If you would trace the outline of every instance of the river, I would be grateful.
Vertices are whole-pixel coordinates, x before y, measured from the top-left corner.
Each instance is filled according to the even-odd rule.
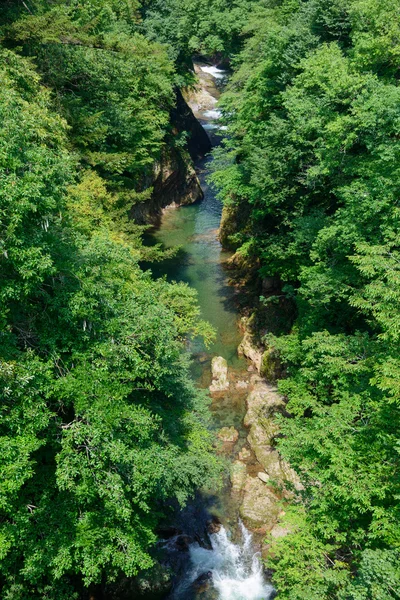
[[[161,243],[165,248],[180,247],[178,254],[172,258],[154,266],[152,270],[155,277],[166,275],[169,281],[184,281],[197,290],[202,317],[213,325],[216,331],[216,342],[207,350],[199,339],[192,342],[190,350],[194,357],[194,375],[200,386],[206,388],[211,384],[211,360],[213,356],[221,356],[227,359],[231,384],[229,393],[215,395],[212,402],[213,428],[234,427],[239,435],[237,441],[220,445],[219,451],[231,462],[241,449],[246,447],[246,431],[243,426],[247,391],[240,385],[249,375],[249,364],[238,355],[237,349],[242,337],[238,324],[239,316],[235,302],[235,290],[228,282],[228,275],[224,265],[231,254],[222,249],[217,237],[222,211],[221,204],[206,181],[212,157],[206,157],[196,165],[205,198],[192,206],[165,209],[160,227],[152,233],[151,243]],[[239,518],[239,501],[233,492],[227,475],[221,490],[214,494],[209,491],[201,491],[198,496],[176,519],[176,530],[161,543],[176,574],[174,586],[167,600],[188,600],[198,598],[205,600],[269,600],[275,592],[265,579],[256,542]],[[226,74],[215,66],[197,65],[207,94],[212,96],[201,106],[193,106],[195,114],[208,132],[213,143],[217,143],[223,132],[218,122],[220,114],[215,104]],[[205,532],[210,519],[217,523],[211,531]],[[187,540],[187,546],[182,553],[182,539]]]

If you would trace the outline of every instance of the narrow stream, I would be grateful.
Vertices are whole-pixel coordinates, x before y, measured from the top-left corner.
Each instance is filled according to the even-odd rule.
[[[184,281],[197,290],[202,317],[213,325],[217,333],[215,344],[207,350],[200,340],[195,340],[190,349],[194,357],[194,375],[200,387],[207,388],[211,381],[211,360],[213,356],[221,356],[227,359],[231,384],[229,392],[214,398],[211,406],[214,428],[234,427],[239,435],[238,440],[230,444],[223,444],[219,451],[231,461],[246,444],[246,431],[243,426],[247,391],[237,384],[249,376],[249,366],[246,360],[238,356],[237,349],[242,336],[238,326],[239,315],[235,306],[235,289],[228,285],[228,276],[224,264],[231,254],[223,251],[217,237],[222,208],[206,181],[212,157],[206,157],[196,165],[204,194],[204,200],[194,205],[165,210],[160,228],[152,234],[152,243],[160,243],[167,248],[180,246],[181,250],[175,257],[152,267],[154,277],[166,275],[169,281]],[[214,495],[204,490],[179,516],[176,535],[170,535],[161,545],[167,553],[177,577],[172,591],[167,600],[187,600],[199,598],[206,600],[268,600],[275,593],[265,579],[256,545],[251,535],[240,520],[238,500],[233,496],[228,476],[221,490]],[[220,114],[215,104],[225,73],[216,67],[201,66],[206,78],[207,93],[211,94],[211,105],[193,109],[215,145],[222,134],[218,121]],[[207,534],[206,525],[212,517],[219,525]],[[188,541],[186,551],[182,552],[182,538]]]

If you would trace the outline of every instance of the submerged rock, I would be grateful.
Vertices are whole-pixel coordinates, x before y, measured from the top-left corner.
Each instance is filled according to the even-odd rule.
[[[230,471],[230,479],[232,487],[232,491],[236,493],[241,492],[244,487],[246,480],[246,466],[242,461],[236,460],[231,464]]]
[[[280,513],[279,500],[269,487],[267,486],[258,478],[247,476],[245,484],[243,501],[240,510],[240,514],[246,525],[251,528],[266,532],[271,530],[277,522]]]
[[[226,391],[229,387],[228,374],[228,370],[227,361],[222,357],[214,357],[212,360],[212,372],[213,380],[209,388],[210,392],[215,392]]]
[[[205,591],[206,591],[209,585],[212,578],[212,571],[208,571],[202,574],[194,581],[193,586],[199,594]]]
[[[206,525],[207,533],[209,534],[213,534],[218,533],[221,529],[222,525],[217,517],[214,516],[212,519],[207,522],[207,527]]]
[[[189,549],[190,544],[192,544],[194,540],[189,536],[185,534],[181,534],[183,535],[180,535],[176,538],[175,545],[177,549],[178,550],[182,552],[187,552]]]
[[[239,434],[237,430],[233,427],[224,427],[219,430],[219,431],[217,435],[220,440],[224,442],[234,443],[238,440],[239,436]]]
[[[248,460],[251,456],[251,452],[245,447],[243,447],[239,453],[238,456],[239,460],[244,461]]]

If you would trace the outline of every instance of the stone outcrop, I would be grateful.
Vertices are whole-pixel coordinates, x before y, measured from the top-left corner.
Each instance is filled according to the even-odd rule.
[[[239,354],[243,355],[247,358],[252,361],[256,368],[260,374],[261,369],[263,353],[263,349],[257,346],[254,339],[253,335],[249,331],[245,331],[243,339],[239,346],[238,350]]]
[[[195,86],[184,90],[184,98],[186,102],[190,107],[196,117],[201,117],[201,112],[215,109],[220,95],[220,92],[216,86],[215,80],[212,75],[202,70],[200,64],[194,64],[194,69],[199,83]]]
[[[281,509],[279,505],[279,500],[272,490],[266,484],[256,477],[252,477],[248,475],[245,484],[243,501],[240,508],[240,515],[247,526],[260,532],[266,532],[271,530],[277,522]]]
[[[244,421],[245,426],[249,428],[248,442],[261,466],[269,477],[283,487],[289,483],[297,489],[301,489],[301,485],[296,474],[282,458],[274,446],[274,440],[279,433],[279,429],[275,419],[275,413],[285,407],[285,403],[275,387],[259,377],[253,376],[252,380],[254,385],[253,389],[246,399],[247,411]]]
[[[229,387],[228,374],[228,370],[227,361],[222,357],[214,357],[212,360],[212,374],[213,380],[209,388],[210,392],[219,392],[226,391]]]
[[[137,224],[159,224],[163,209],[171,205],[175,206],[192,204],[197,201],[203,198],[203,192],[191,159],[187,151],[182,150],[166,149],[160,161],[155,164],[152,177],[147,183],[147,187],[153,187],[153,191],[150,198],[136,204],[131,208],[130,216]]]
[[[187,145],[189,153],[192,159],[195,160],[204,156],[211,151],[211,142],[206,132],[194,114],[191,108],[185,100],[180,90],[176,91],[176,105],[171,114],[171,119],[178,132],[186,132],[188,136],[187,139]],[[213,98],[213,107],[217,100]]]
[[[143,183],[143,189],[154,188],[150,198],[134,205],[130,212],[130,216],[139,224],[158,224],[164,208],[171,205],[184,205],[191,204],[203,198],[203,192],[192,161],[202,157],[211,151],[211,142],[206,132],[186,102],[181,92],[177,89],[175,107],[171,110],[170,117],[172,128],[172,133],[177,136],[185,132],[187,136],[186,148],[175,146],[171,141],[165,145],[161,159],[154,165],[153,172]]]

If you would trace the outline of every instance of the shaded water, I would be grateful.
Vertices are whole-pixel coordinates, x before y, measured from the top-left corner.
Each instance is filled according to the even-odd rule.
[[[153,277],[166,276],[169,281],[184,281],[197,290],[201,317],[213,325],[216,331],[216,342],[207,350],[200,339],[192,341],[190,349],[195,358],[194,373],[200,387],[207,387],[211,380],[211,357],[220,355],[228,361],[231,383],[230,391],[213,399],[211,407],[213,414],[213,428],[218,429],[224,426],[235,427],[239,435],[238,442],[229,445],[225,455],[232,459],[245,444],[247,433],[243,426],[246,391],[235,386],[237,382],[248,377],[248,362],[238,356],[237,349],[242,337],[238,324],[239,315],[235,303],[235,290],[228,282],[228,275],[224,265],[231,253],[223,251],[217,237],[222,211],[221,204],[206,181],[212,157],[206,157],[196,165],[199,177],[204,193],[204,200],[194,205],[165,209],[160,228],[152,233],[150,243],[161,243],[165,248],[180,247],[180,251],[174,257],[152,267]],[[206,600],[266,600],[273,596],[273,589],[265,580],[260,560],[251,536],[239,519],[237,498],[232,495],[228,477],[217,494],[204,491],[179,515],[175,524],[191,541],[185,553],[175,544],[182,533],[160,543],[168,555],[177,577],[169,600],[187,600],[199,598]],[[218,142],[218,134],[222,131],[218,121],[220,114],[215,106],[196,113],[214,143]],[[224,72],[215,67],[202,66],[202,70],[215,80],[215,96],[218,97],[218,82],[223,81]],[[210,535],[205,534],[207,517],[216,516],[225,526]],[[207,81],[208,90],[213,89]]]
[[[237,350],[241,337],[237,324],[238,316],[234,301],[235,292],[233,287],[228,285],[228,275],[222,266],[231,254],[223,251],[217,237],[217,233],[221,217],[221,204],[207,184],[206,179],[211,158],[207,157],[197,164],[198,174],[205,196],[202,202],[189,206],[167,209],[163,215],[161,227],[153,234],[154,240],[167,248],[180,246],[182,248],[176,256],[152,268],[153,274],[158,277],[166,273],[168,280],[185,281],[197,291],[202,317],[214,326],[217,334],[216,341],[208,351],[210,355],[217,355],[225,357],[231,366],[237,368],[244,367],[244,362],[238,358]],[[200,340],[196,340],[191,349],[195,355],[206,350]]]

